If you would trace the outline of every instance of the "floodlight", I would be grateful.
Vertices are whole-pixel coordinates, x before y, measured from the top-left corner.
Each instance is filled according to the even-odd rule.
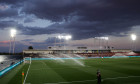
[[[69,40],[69,37],[67,36],[64,37],[66,38],[64,39]]]
[[[70,39],[73,37],[70,35],[66,36]]]
[[[58,38],[61,39],[61,36],[59,34]]]
[[[133,35],[132,33],[131,38],[134,42],[135,41],[137,37],[134,33]]]
[[[109,40],[109,38],[107,37],[105,37],[105,40]]]
[[[109,38],[107,37],[94,37],[97,39],[105,40],[109,40]]]
[[[72,36],[70,35],[68,35],[64,37],[66,38],[64,39],[68,40],[72,38]]]
[[[15,29],[11,29],[11,36],[12,38],[15,37],[16,33],[16,30]]]
[[[15,29],[11,29],[10,32],[10,38],[11,36],[10,41],[9,54],[11,53],[11,49],[13,49],[13,55],[15,51],[15,40],[16,30]]]

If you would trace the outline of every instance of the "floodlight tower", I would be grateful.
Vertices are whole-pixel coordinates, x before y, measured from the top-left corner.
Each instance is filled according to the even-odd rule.
[[[10,34],[10,42],[9,55],[11,52],[12,49],[13,51],[13,55],[15,51],[15,42],[16,30],[15,29],[11,29]]]
[[[61,43],[61,39],[63,39],[63,37],[64,36],[60,35],[59,34],[58,39],[60,39],[60,48],[62,46]]]
[[[93,50],[96,46],[96,44],[94,43],[96,43],[95,39],[96,40],[93,36]]]
[[[105,37],[106,43],[106,49],[108,49],[108,43],[109,37]]]
[[[100,42],[101,37],[95,37],[96,40],[97,38],[97,40],[99,44],[98,43],[99,49],[100,51],[101,49],[101,40]]]
[[[137,38],[138,37],[134,34],[131,34],[132,44],[132,51],[134,49],[135,50],[136,49],[135,42]]]
[[[72,38],[72,36],[70,35],[69,35],[65,36],[65,38],[66,42]],[[65,44],[64,47],[65,49]]]
[[[64,38],[67,40],[71,39],[73,37],[70,35],[68,35]]]

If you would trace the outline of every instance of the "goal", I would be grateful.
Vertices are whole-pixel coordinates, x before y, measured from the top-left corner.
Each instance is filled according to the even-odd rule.
[[[28,63],[31,64],[31,57],[25,57],[24,59],[24,63]]]

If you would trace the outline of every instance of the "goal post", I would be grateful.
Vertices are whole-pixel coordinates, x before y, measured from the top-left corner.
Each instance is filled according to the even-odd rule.
[[[28,63],[31,64],[31,57],[25,57],[24,59],[24,63]]]

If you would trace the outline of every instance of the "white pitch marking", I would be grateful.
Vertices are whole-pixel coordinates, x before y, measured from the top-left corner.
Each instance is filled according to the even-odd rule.
[[[93,80],[90,80],[78,81],[65,82],[52,83],[43,83],[46,84],[66,84],[76,82],[80,82],[93,81],[97,81],[97,79]],[[140,77],[140,76],[128,76],[126,77],[121,77],[109,78],[101,79],[104,80],[109,80],[112,79],[110,80],[116,79],[120,79],[129,78]]]
[[[24,80],[23,84],[25,84],[26,80],[30,67],[31,64],[30,64],[28,69],[27,72],[27,73]]]

